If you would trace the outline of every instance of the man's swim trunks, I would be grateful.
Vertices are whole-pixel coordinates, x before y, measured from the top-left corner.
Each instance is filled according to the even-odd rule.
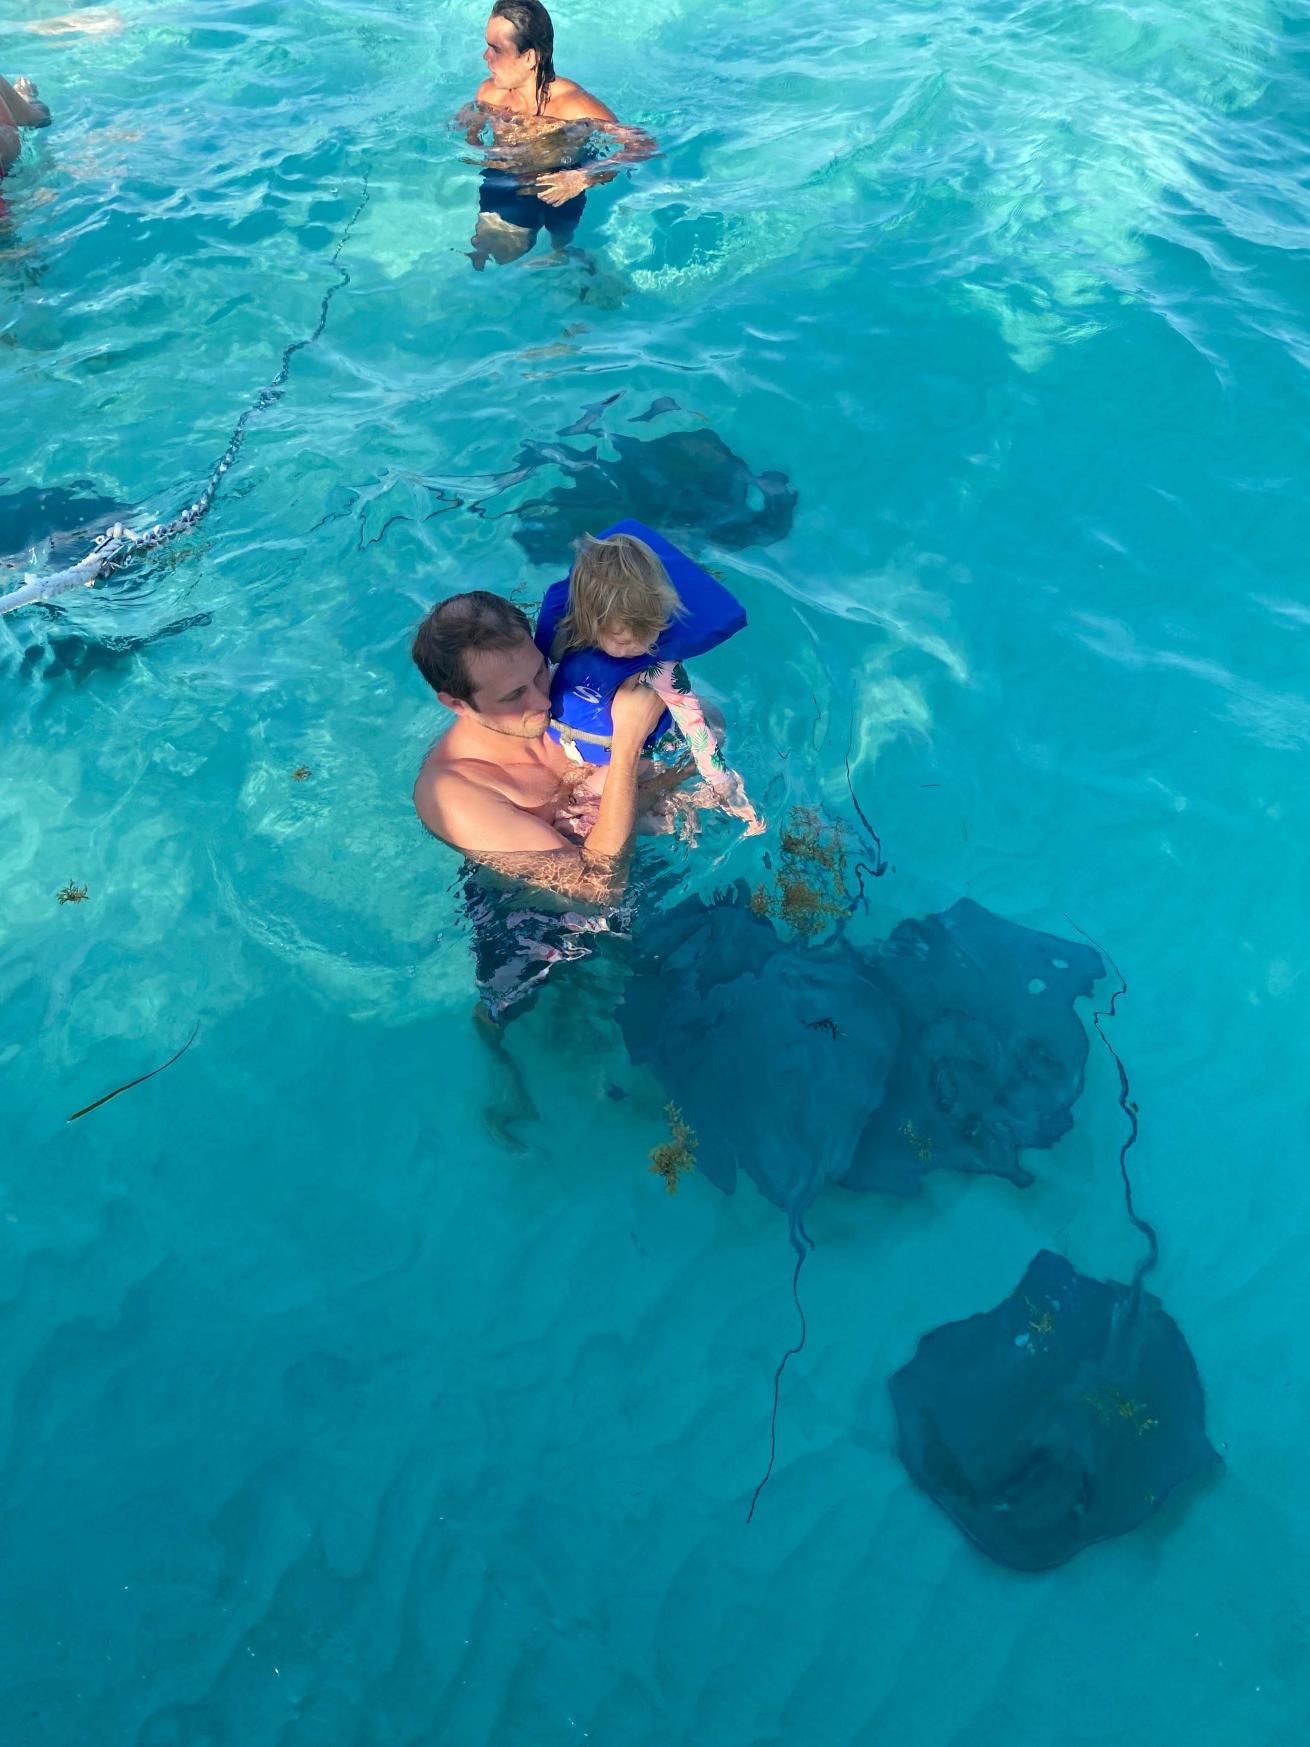
[[[585,211],[586,195],[582,192],[559,206],[552,206],[532,192],[532,184],[505,170],[488,168],[481,173],[480,211],[494,213],[508,223],[536,234],[544,227],[556,247],[565,247],[571,240]]]
[[[536,991],[557,962],[591,957],[601,934],[626,938],[630,918],[621,910],[601,917],[580,912],[553,913],[528,907],[526,892],[492,889],[471,870],[464,882],[465,907],[471,926],[477,989],[491,1018],[498,1023]]]

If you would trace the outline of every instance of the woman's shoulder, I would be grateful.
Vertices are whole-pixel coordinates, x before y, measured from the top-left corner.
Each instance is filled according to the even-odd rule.
[[[551,86],[544,113],[563,120],[586,119],[613,121],[617,119],[606,105],[574,81],[556,77]]]

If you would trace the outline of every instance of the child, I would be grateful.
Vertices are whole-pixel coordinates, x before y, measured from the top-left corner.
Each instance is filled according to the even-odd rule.
[[[763,829],[738,776],[724,763],[718,734],[691,688],[681,661],[718,645],[744,626],[746,616],[731,594],[685,555],[638,522],[626,522],[582,546],[567,582],[554,585],[545,598],[536,631],[537,646],[556,665],[551,688],[551,734],[577,764],[589,767],[574,792],[577,799],[600,795],[609,758],[610,701],[619,682],[637,672],[665,701],[667,712],[647,743],[650,751],[664,750],[679,730],[718,806],[744,820],[752,833]]]

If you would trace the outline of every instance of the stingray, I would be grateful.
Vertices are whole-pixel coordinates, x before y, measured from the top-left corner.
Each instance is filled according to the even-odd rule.
[[[770,922],[741,903],[688,901],[651,922],[641,933],[641,956],[617,1014],[630,1059],[651,1069],[697,1137],[696,1165],[725,1193],[733,1193],[739,1172],[747,1174],[766,1197],[786,1212],[796,1258],[791,1287],[800,1327],[799,1340],[782,1355],[775,1372],[769,1460],[751,1501],[748,1523],[774,1465],[779,1394],[784,1366],[806,1343],[806,1322],[798,1291],[801,1267],[810,1244],[803,1216],[830,1176],[846,1168],[872,1108],[879,1103],[900,1036],[896,1012],[853,954],[780,941]]]
[[[797,1226],[826,1181],[847,1171],[872,1111],[881,1104],[900,1042],[900,1022],[893,1004],[852,951],[782,941],[770,922],[741,903],[688,901],[647,925],[640,935],[641,954],[617,1015],[630,1060],[650,1069],[699,1137],[698,1167],[721,1191],[732,1194],[742,1173]]]
[[[1091,947],[1025,928],[962,898],[947,912],[899,924],[871,962],[872,973],[893,1002],[901,1019],[901,1046],[890,1073],[886,1096],[872,1112],[843,1182],[847,1187],[917,1194],[927,1168],[1000,1174],[1023,1187],[1033,1178],[1018,1156],[1022,1149],[1049,1149],[1072,1125],[1072,1107],[1081,1091],[1090,1040],[1073,1006],[1105,973],[1101,958]]]
[[[558,436],[571,436],[587,433],[596,427],[606,409],[621,397],[624,390],[620,390],[615,393],[584,408],[582,415],[571,424],[558,432]]]
[[[521,447],[515,469],[524,469],[522,477],[544,465],[553,465],[569,473],[583,472],[599,464],[599,448],[577,449],[561,443],[539,442],[530,440]]]
[[[646,521],[673,537],[682,533],[733,549],[774,543],[790,532],[798,495],[782,472],[755,472],[710,429],[667,433],[649,440],[620,435],[608,437],[618,459],[601,459],[543,496],[523,503],[513,512],[519,524],[513,535],[534,563],[567,562],[579,537],[627,516]]]
[[[0,496],[0,559],[10,559],[19,571],[29,564],[31,551],[49,542],[49,567],[57,569],[85,558],[98,534],[118,522],[130,523],[135,507],[104,496],[91,480],[75,480],[63,486],[28,487]]]
[[[643,927],[638,960],[617,1015],[631,1061],[647,1067],[697,1136],[696,1167],[723,1191],[732,1194],[742,1173],[787,1216],[796,1259],[791,1285],[802,1332],[776,1368],[770,1461],[751,1503],[750,1516],[773,1467],[781,1371],[807,1338],[797,1284],[806,1251],[805,1213],[828,1182],[913,1194],[930,1165],[1001,1173],[1020,1183],[1032,1180],[1016,1163],[1018,1146],[1050,1146],[1070,1125],[1069,1107],[1081,1089],[1088,1040],[1071,1006],[1104,968],[1094,951],[1007,922],[967,899],[939,915],[900,924],[881,948],[857,950],[841,932],[828,941],[782,938],[738,893],[736,899],[688,900]]]
[[[1158,1509],[1173,1491],[1219,1463],[1206,1434],[1203,1389],[1192,1352],[1159,1300],[1139,1286],[1089,1279],[1062,1257],[1042,1249],[1013,1293],[994,1309],[937,1328],[921,1339],[914,1357],[889,1383],[900,1434],[899,1454],[913,1480],[994,1560],[1020,1570],[1042,1570],[1062,1563],[1093,1542],[1129,1532]]]
[[[991,1172],[1023,1185],[1032,1181],[1018,1150],[1051,1147],[1072,1125],[1072,1107],[1082,1088],[1089,1038],[1072,1005],[1104,971],[1092,949],[1014,924],[966,898],[941,914],[901,923],[880,947],[856,948],[842,934],[820,944],[781,938],[769,921],[737,899],[689,900],[642,929],[642,954],[617,1015],[629,1056],[650,1069],[701,1139],[697,1167],[728,1194],[743,1172],[766,1198],[798,1219],[824,1185],[917,1194],[927,1169]]]
[[[211,624],[212,615],[200,612],[143,634],[97,637],[75,633],[44,635],[24,648],[18,662],[19,678],[47,682],[68,678],[76,687],[96,672],[116,669],[129,660],[133,655],[157,642]]]

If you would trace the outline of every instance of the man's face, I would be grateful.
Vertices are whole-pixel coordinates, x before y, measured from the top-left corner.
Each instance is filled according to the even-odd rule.
[[[525,636],[521,643],[508,650],[475,651],[467,657],[468,672],[473,684],[472,698],[466,702],[443,698],[454,711],[497,733],[520,739],[535,740],[543,737],[549,722],[549,666],[531,639]]]
[[[537,54],[530,49],[520,54],[516,46],[514,26],[507,20],[496,16],[488,20],[483,58],[491,80],[498,88],[508,91],[516,90],[536,81]]]

